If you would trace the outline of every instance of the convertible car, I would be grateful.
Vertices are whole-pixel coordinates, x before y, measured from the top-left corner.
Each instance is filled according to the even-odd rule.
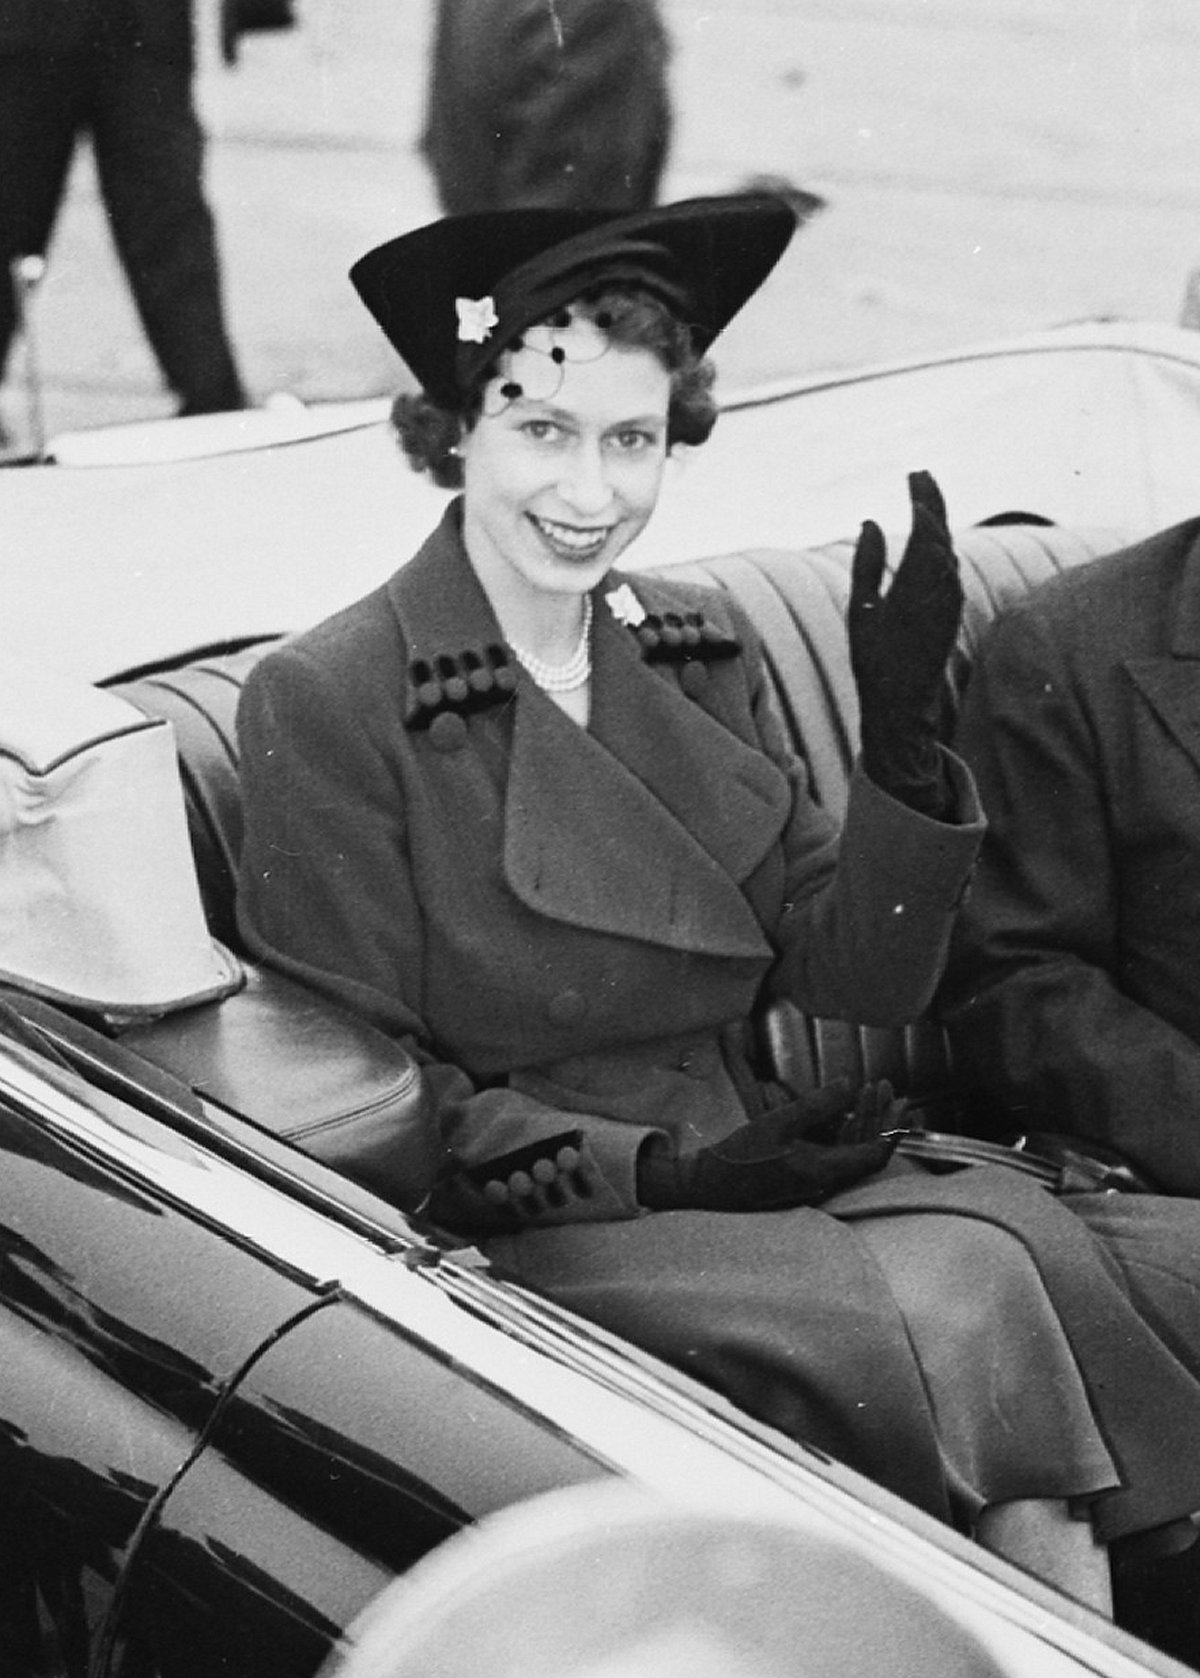
[[[232,913],[240,821],[234,712],[243,676],[265,648],[380,581],[436,520],[442,496],[406,472],[389,438],[385,402],[309,411],[283,401],[254,413],[55,438],[39,460],[0,472],[5,568],[0,661],[0,1674],[12,1678],[309,1678],[378,1634],[373,1604],[498,1522],[500,1567],[508,1521],[567,1495],[630,1490],[659,1510],[732,1525],[774,1551],[812,1630],[803,1664],[779,1671],[1170,1675],[1200,1664],[1192,1562],[1117,1576],[1118,1627],[1101,1621],[821,1454],[785,1441],[710,1390],[538,1297],[424,1219],[408,1186],[421,1172],[398,1141],[422,1098],[419,1073],[401,1047],[246,958]],[[742,599],[762,632],[783,710],[824,802],[840,810],[857,727],[842,627],[851,533],[866,514],[900,526],[906,469],[927,465],[944,483],[969,592],[962,665],[997,606],[1044,577],[1193,512],[1200,431],[1200,338],[1168,328],[1097,322],[947,357],[734,395],[702,462],[681,463],[637,563],[679,566]],[[936,1129],[952,1133],[958,1096],[936,1027],[869,1032],[777,1008],[761,1022],[762,1049],[793,1082],[889,1075]],[[545,1612],[578,1619],[579,1586],[565,1584]],[[497,1647],[522,1629],[497,1618]]]

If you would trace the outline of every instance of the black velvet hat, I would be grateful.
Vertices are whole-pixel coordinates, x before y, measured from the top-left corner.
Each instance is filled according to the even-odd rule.
[[[496,356],[530,326],[600,285],[632,283],[659,298],[691,328],[697,351],[703,353],[771,272],[796,228],[796,215],[782,199],[769,193],[696,199],[635,213],[530,208],[452,216],[396,238],[368,252],[349,272],[363,301],[431,399],[440,406],[458,411]]]

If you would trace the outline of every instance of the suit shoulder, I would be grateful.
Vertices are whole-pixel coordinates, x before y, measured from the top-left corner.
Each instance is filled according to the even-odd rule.
[[[1004,606],[987,637],[987,644],[1006,643],[1032,631],[1066,648],[1079,647],[1093,656],[1101,646],[1134,651],[1144,635],[1154,636],[1160,615],[1174,597],[1186,569],[1200,566],[1200,522],[1199,518],[1158,532],[1143,540],[1065,571]]]

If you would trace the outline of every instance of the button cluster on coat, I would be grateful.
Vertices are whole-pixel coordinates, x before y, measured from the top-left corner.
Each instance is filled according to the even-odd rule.
[[[431,659],[415,659],[410,668],[410,683],[416,701],[407,722],[410,728],[429,731],[432,744],[440,750],[454,750],[466,740],[464,718],[483,709],[508,702],[517,688],[517,675],[506,648],[497,642],[478,648],[467,648],[455,654],[443,653]]]
[[[697,674],[706,662],[736,657],[742,651],[740,642],[697,611],[648,613],[632,631],[642,648],[647,662],[671,663],[686,666],[698,662]]]

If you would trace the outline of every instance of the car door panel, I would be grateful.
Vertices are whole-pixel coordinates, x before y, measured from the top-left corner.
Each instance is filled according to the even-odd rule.
[[[27,1115],[0,1104],[0,1655],[5,1678],[50,1671],[81,1678],[140,1525],[195,1449],[225,1390],[257,1349],[313,1300],[313,1291],[167,1203],[150,1188]]]
[[[391,1579],[468,1522],[523,1496],[606,1473],[603,1463],[551,1426],[351,1299],[332,1300],[294,1326],[258,1359],[225,1404],[203,1452],[160,1508],[131,1569],[124,1621],[131,1629],[114,1655],[110,1678],[131,1678],[147,1670],[157,1678],[203,1678],[253,1672],[256,1678],[303,1678],[317,1669],[336,1633]]]

